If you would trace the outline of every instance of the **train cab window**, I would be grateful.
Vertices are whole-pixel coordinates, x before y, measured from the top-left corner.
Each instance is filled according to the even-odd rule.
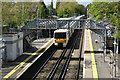
[[[55,33],[55,38],[58,39],[62,39],[66,38],[66,33]]]

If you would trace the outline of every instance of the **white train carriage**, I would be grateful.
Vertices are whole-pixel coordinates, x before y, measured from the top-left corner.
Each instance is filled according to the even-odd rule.
[[[71,31],[67,29],[58,29],[54,31],[54,44],[55,46],[66,47],[67,44],[71,35]]]

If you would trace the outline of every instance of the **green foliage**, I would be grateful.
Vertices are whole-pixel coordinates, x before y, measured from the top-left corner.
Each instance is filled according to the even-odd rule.
[[[45,10],[42,3],[40,2],[23,2],[25,3],[20,2],[14,3],[16,2],[3,2],[2,5],[2,21],[3,23],[1,24],[6,25],[10,25],[7,27],[6,28],[19,28],[19,26],[24,26],[23,21],[26,25],[27,21],[25,20],[30,20],[30,21],[35,19],[36,17],[37,19],[37,10],[38,12],[38,17],[41,18],[39,17],[43,18],[46,17],[45,12]],[[40,13],[40,9],[41,11],[41,16]],[[5,29],[7,30],[9,29]]]
[[[120,24],[119,26],[120,22],[119,19],[120,21],[119,15],[120,17],[120,2],[92,2],[94,3],[90,4],[88,8],[89,8],[89,13],[93,15],[93,16],[90,17],[97,19],[95,20],[97,21],[107,18],[109,21],[110,19],[110,21],[113,26],[118,26],[116,27],[120,29]],[[119,30],[117,33],[117,35],[120,34],[119,32],[120,32]]]
[[[68,17],[76,15],[76,16],[79,15],[85,14],[85,7],[84,6],[79,4],[76,2],[63,2],[60,4],[61,3],[57,3],[60,5],[57,5],[57,16],[60,17]]]
[[[53,8],[53,5],[51,2],[52,5],[49,5],[47,8],[48,16],[51,15],[56,15],[57,14],[56,9]]]
[[[57,10],[60,4],[59,0],[57,0],[56,7]]]

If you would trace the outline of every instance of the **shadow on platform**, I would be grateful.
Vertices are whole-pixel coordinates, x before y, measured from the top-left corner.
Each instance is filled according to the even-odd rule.
[[[86,51],[83,53],[103,53],[103,51]],[[108,53],[110,53],[110,51],[105,52]]]

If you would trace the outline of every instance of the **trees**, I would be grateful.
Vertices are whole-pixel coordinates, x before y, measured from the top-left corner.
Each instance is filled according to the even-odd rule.
[[[113,25],[117,25],[116,21],[117,22],[118,22],[117,19],[118,14],[116,15],[113,13],[118,13],[118,3],[116,2],[112,3],[114,2],[111,3],[105,2],[93,2],[89,7],[89,13],[90,13],[95,16],[92,16],[97,20],[95,21],[101,20],[105,17],[109,19],[112,23]]]
[[[38,12],[38,17],[41,18],[39,17],[43,18],[46,17],[45,13],[45,9],[43,3],[41,2],[23,2],[25,3],[21,2],[16,2],[18,3],[14,2],[3,2],[2,5],[2,21],[3,23],[1,24],[6,25],[7,23],[8,27],[6,28],[20,28],[20,26],[24,26],[23,22],[26,23],[28,22],[25,20],[34,20],[37,16],[37,10]]]
[[[75,9],[76,14],[77,13],[78,16],[79,14],[82,15],[84,14],[85,16],[86,12],[86,7],[85,9],[84,5],[78,4],[77,5]]]
[[[51,1],[51,6],[50,4],[47,8],[47,11],[49,16],[52,15],[56,15],[57,14],[56,9],[53,8],[53,1]]]
[[[53,3],[51,2],[52,4],[46,8],[44,3],[42,2],[3,2],[2,9],[2,15],[3,25],[6,25],[7,23],[8,27],[7,26],[8,30],[10,28],[20,28],[20,27],[25,25],[25,23],[26,25],[28,21],[32,21],[36,19],[37,18],[47,18],[45,17],[49,16],[49,12],[50,10],[50,15],[57,15],[59,17],[70,17],[76,15],[76,16],[79,15],[85,14],[85,10],[86,11],[84,6],[79,4],[76,2],[57,2],[57,5],[55,10],[53,7]]]
[[[79,4],[76,2],[60,2],[62,3],[57,3],[57,16],[60,17],[68,17],[76,15],[76,16],[79,15],[85,14],[85,7],[84,6]],[[59,5],[58,6],[58,4],[59,4]]]
[[[94,16],[90,16],[96,19],[96,21],[97,21],[107,18],[109,21],[110,19],[110,21],[113,26],[118,26],[116,27],[120,29],[120,24],[119,26],[120,22],[119,23],[120,17],[119,19],[120,13],[119,11],[120,7],[120,2],[94,2],[90,5],[89,5],[88,9],[89,7],[89,13],[93,15]],[[119,33],[118,31],[117,33]]]
[[[20,22],[21,16],[21,12],[20,7],[21,9],[20,3],[16,4],[15,2],[3,2],[2,11],[2,21],[3,23],[1,24],[6,25],[6,24],[10,26],[9,27],[13,28],[14,27],[18,27],[16,26],[20,25],[21,21]]]

